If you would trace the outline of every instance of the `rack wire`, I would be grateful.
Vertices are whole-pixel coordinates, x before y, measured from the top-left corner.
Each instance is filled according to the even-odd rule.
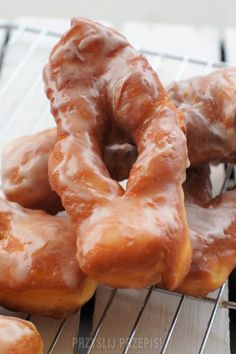
[[[40,62],[30,81],[18,94],[19,98],[18,103],[14,104],[13,111],[11,104],[7,105],[7,109],[4,113],[8,112],[10,117],[8,121],[4,122],[0,114],[0,124],[4,124],[3,128],[0,132],[0,139],[5,141],[12,138],[10,133],[13,126],[25,112],[29,101],[32,100],[32,105],[35,103],[34,98],[37,90],[41,89],[41,74],[42,67],[41,63],[46,61],[48,53],[53,43],[60,35],[59,33],[42,28],[35,28],[21,25],[11,24],[0,24],[0,30],[5,31],[5,36],[2,42],[2,47],[0,51],[0,65],[2,77],[0,81],[0,100],[4,104],[7,97],[11,99],[10,93],[15,93],[15,86],[19,76],[26,70],[34,57],[38,55],[41,48],[45,43],[45,39],[53,39],[45,52],[44,60]],[[225,287],[225,283],[218,291],[215,298],[210,296],[199,299],[152,287],[148,289],[146,294],[123,349],[122,353],[127,354],[131,348],[132,342],[147,306],[151,297],[163,293],[179,298],[177,306],[170,325],[166,333],[162,346],[159,351],[160,354],[165,354],[186,300],[206,302],[212,304],[212,310],[200,346],[196,349],[196,353],[203,354],[217,312],[219,308],[231,309],[236,310],[236,303],[231,301],[224,300],[222,296]],[[204,74],[215,68],[225,67],[228,64],[221,62],[214,62],[194,59],[189,57],[183,57],[166,53],[155,53],[151,51],[143,51],[150,61],[155,69],[165,62],[172,62],[176,67],[175,74],[171,74],[172,79],[178,80],[184,77],[184,74],[189,65],[199,68],[196,72]],[[74,354],[85,352],[89,354],[93,349],[94,345],[103,326],[104,321],[119,290],[113,289],[97,324],[92,334],[90,334],[92,326],[92,316],[94,305],[94,298],[92,301],[92,311],[90,305],[90,321],[85,332],[83,328],[83,322],[84,318],[88,317],[88,311],[83,316],[83,309],[77,313],[77,336],[90,336],[89,347],[81,349],[78,345],[74,345]],[[47,126],[47,119],[52,122],[49,113],[48,104],[43,98],[42,92],[40,98],[36,96],[41,105],[35,125],[35,120],[28,120],[27,133],[33,133]],[[25,35],[31,34],[31,39],[27,38],[27,45],[24,51],[24,55],[15,63],[11,67],[10,74],[4,77],[4,67],[11,64],[11,52],[24,41]],[[48,349],[47,354],[56,354],[56,349],[60,338],[63,334],[67,319],[63,319],[59,324],[55,335]],[[224,182],[221,191],[226,190],[234,166],[228,165],[226,170]],[[24,132],[20,130],[16,133],[21,136]],[[165,82],[165,76],[167,71],[163,70],[163,77]],[[32,319],[29,314],[25,319]]]

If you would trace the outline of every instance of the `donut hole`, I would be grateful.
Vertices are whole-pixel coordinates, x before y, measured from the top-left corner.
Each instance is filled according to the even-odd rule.
[[[112,178],[120,182],[128,179],[130,171],[137,158],[137,150],[135,146],[129,143],[117,143],[113,144],[105,145],[104,152],[104,161],[107,168]],[[122,185],[123,186],[124,182]]]

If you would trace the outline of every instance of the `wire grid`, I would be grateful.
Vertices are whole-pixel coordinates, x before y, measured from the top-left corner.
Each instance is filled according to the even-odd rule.
[[[10,92],[14,93],[15,83],[22,71],[26,68],[33,58],[39,51],[43,43],[49,38],[57,39],[61,34],[41,28],[35,28],[19,25],[5,24],[1,24],[0,29],[5,29],[6,33],[0,54],[0,67],[4,69],[5,60],[9,51],[16,46],[23,40],[25,35],[30,34],[33,36],[25,49],[24,54],[7,76],[4,85],[0,86],[0,96],[1,102]],[[179,298],[178,304],[170,325],[167,331],[162,347],[158,353],[162,354],[166,353],[167,348],[184,304],[187,298],[196,301],[208,302],[212,304],[212,310],[200,346],[195,352],[199,354],[203,354],[214,320],[219,307],[236,310],[236,303],[234,302],[223,300],[222,295],[225,287],[225,283],[218,291],[216,297],[195,298],[173,292],[167,291],[153,287],[149,288],[138,313],[123,349],[122,354],[128,353],[146,307],[148,304],[151,296],[158,296],[158,293],[164,293]],[[215,68],[219,68],[227,65],[226,63],[197,60],[188,57],[184,57],[173,55],[166,53],[156,53],[149,51],[143,51],[155,69],[160,66],[163,62],[171,62],[177,66],[174,77],[172,73],[171,79],[179,80],[185,76],[184,73],[191,64],[191,76],[193,67],[198,67],[199,73],[205,74]],[[31,82],[22,90],[20,103],[16,104],[12,113],[0,132],[0,139],[10,139],[10,135],[11,129],[16,123],[18,116],[23,113],[25,107],[34,95],[34,92],[41,82],[41,72],[42,68],[39,64],[37,77],[33,76]],[[86,351],[82,350],[77,346],[74,346],[74,353],[91,352],[103,325],[104,320],[119,290],[113,289],[100,318],[91,336],[89,345]],[[43,109],[35,123],[30,125],[28,133],[33,133],[46,126],[46,118],[49,114],[48,104],[44,102]],[[67,319],[63,319],[60,324],[48,350],[47,354],[56,353],[56,347],[59,339],[62,335]],[[221,191],[226,190],[234,166],[228,165],[225,174],[225,179]],[[81,335],[79,323],[79,318],[80,312],[78,312],[77,336]],[[162,74],[165,82],[165,69]],[[25,318],[30,319],[30,314]],[[19,135],[24,134],[20,130]]]

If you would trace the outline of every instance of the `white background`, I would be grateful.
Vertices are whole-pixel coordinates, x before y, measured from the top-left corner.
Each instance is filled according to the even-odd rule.
[[[221,28],[231,26],[236,26],[236,0],[142,0],[65,0],[0,0],[0,16],[14,17],[23,15],[57,17],[63,17],[84,16],[97,19],[109,19],[118,27],[124,22],[129,20],[157,22],[174,23],[181,23],[193,25],[212,25]]]

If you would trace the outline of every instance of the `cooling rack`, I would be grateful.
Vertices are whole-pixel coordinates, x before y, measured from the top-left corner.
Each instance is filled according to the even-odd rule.
[[[1,70],[0,89],[1,112],[0,117],[0,131],[1,149],[7,141],[23,134],[33,133],[54,124],[49,112],[48,103],[44,97],[41,76],[42,68],[47,59],[50,49],[60,35],[59,33],[43,28],[36,28],[13,24],[1,24],[0,29],[5,30],[0,53],[0,66]],[[196,350],[196,354],[204,353],[207,341],[218,310],[222,308],[236,310],[236,302],[228,301],[223,299],[224,284],[213,296],[209,296],[199,299],[152,287],[148,289],[127,338],[121,351],[122,354],[128,354],[146,308],[152,296],[164,293],[178,299],[176,308],[170,324],[166,331],[164,340],[157,353],[163,354],[167,352],[168,346],[186,300],[205,302],[211,304],[212,308],[199,346]],[[166,53],[159,53],[148,51],[143,51],[155,70],[158,66],[158,73],[164,84],[169,82],[198,74],[204,74],[216,68],[226,66],[227,63],[196,60],[187,56],[183,57]],[[94,298],[76,314],[77,324],[75,337],[74,354],[91,353],[103,326],[105,320],[120,289],[113,289],[108,299],[95,328],[91,335],[93,310],[95,302]],[[47,354],[57,353],[57,348],[60,338],[64,335],[67,318],[57,324],[57,330],[47,350]],[[234,166],[226,165],[225,176],[221,191],[226,190],[233,170]],[[87,338],[89,335],[89,341],[82,349],[79,345],[79,338]],[[26,315],[25,319],[31,319],[31,315]]]

